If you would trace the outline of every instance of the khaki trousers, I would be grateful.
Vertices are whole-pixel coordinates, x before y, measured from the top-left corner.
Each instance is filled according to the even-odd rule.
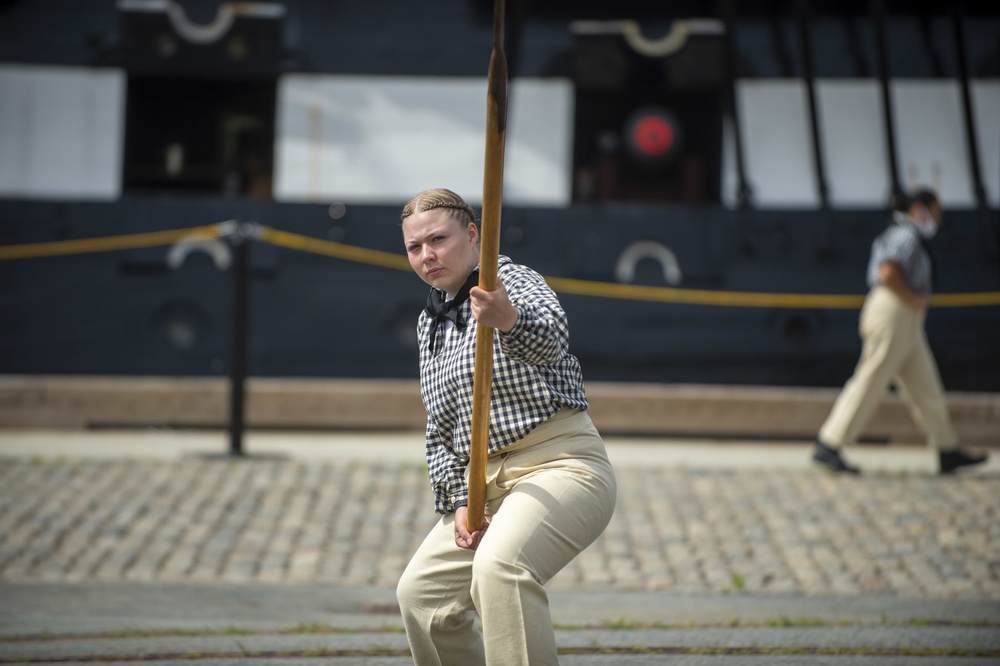
[[[833,448],[856,442],[891,382],[895,383],[915,420],[925,433],[930,446],[944,451],[957,447],[957,437],[952,427],[938,370],[926,338],[924,327],[925,312],[911,309],[888,288],[877,286],[869,292],[861,312],[859,331],[863,342],[862,354],[854,372],[837,398],[830,414],[818,433],[819,440]]]
[[[613,515],[617,492],[615,477],[601,438],[586,412],[564,409],[513,446],[487,460],[487,513],[490,524],[476,551],[459,548],[454,541],[454,514],[445,515],[425,538],[403,573],[396,590],[412,655],[417,666],[545,666],[559,663],[544,584],[601,534]],[[482,621],[482,636],[475,626],[476,612]]]

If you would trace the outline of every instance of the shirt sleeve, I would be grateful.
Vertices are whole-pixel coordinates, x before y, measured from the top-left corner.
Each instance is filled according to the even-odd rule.
[[[508,263],[500,275],[511,301],[518,313],[518,319],[511,331],[499,336],[501,350],[506,355],[522,363],[530,365],[543,365],[557,362],[569,352],[569,337],[567,317],[555,294],[541,275],[525,267],[516,268]]]
[[[888,228],[873,249],[872,263],[878,266],[887,262],[893,262],[908,266],[914,254],[919,250],[919,242],[916,235],[898,226]]]
[[[435,499],[435,509],[437,513],[444,514],[454,512],[457,504],[468,503],[468,488],[465,476],[468,460],[458,455],[436,428],[432,421],[428,418],[426,433],[427,458],[430,480]]]

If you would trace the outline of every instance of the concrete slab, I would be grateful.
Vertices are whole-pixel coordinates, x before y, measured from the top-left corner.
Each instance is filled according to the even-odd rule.
[[[188,456],[230,455],[230,437],[222,430],[160,429],[143,428],[120,430],[88,430],[14,429],[0,430],[0,456],[29,458],[110,459],[148,459],[173,460]],[[765,441],[725,439],[608,436],[605,440],[612,462],[617,466],[665,466],[698,469],[771,469],[808,470],[813,468],[810,458],[812,443],[807,441]],[[307,461],[346,460],[362,462],[390,461],[424,465],[423,439],[421,433],[357,431],[322,432],[258,431],[251,430],[244,434],[242,450],[247,457],[278,458]],[[935,474],[937,468],[936,453],[922,446],[861,445],[847,448],[844,454],[868,472],[891,474]],[[994,455],[987,463],[964,472],[975,475],[1000,475],[1000,455]]]
[[[400,664],[408,662],[406,640],[397,615],[374,612],[393,591],[385,589],[289,585],[80,583],[0,583],[0,662],[75,663],[146,661],[215,664],[253,656],[267,659],[268,664],[300,664],[317,654],[336,664]],[[786,660],[794,655],[811,657],[808,663],[853,664],[950,663],[949,651],[963,656],[965,665],[983,663],[1000,654],[1000,633],[995,629],[1000,603],[981,600],[901,602],[888,596],[859,599],[809,599],[795,596],[703,595],[553,592],[551,602],[564,665],[664,663],[693,663],[691,659],[713,658],[705,664],[804,663]],[[642,661],[656,655],[660,661]]]
[[[756,438],[813,438],[828,413],[840,388],[729,386],[604,382],[587,382],[593,420],[604,434]],[[131,426],[224,427],[228,416],[229,382],[221,377],[6,376],[0,376],[0,428],[74,428]],[[416,380],[393,379],[369,380],[316,378],[251,378],[246,382],[246,417],[249,428],[400,429],[422,432],[425,416]],[[949,392],[947,398],[954,426],[964,443],[1000,447],[1000,394]],[[898,395],[888,394],[875,412],[864,434],[869,439],[907,444],[919,444],[925,440]]]

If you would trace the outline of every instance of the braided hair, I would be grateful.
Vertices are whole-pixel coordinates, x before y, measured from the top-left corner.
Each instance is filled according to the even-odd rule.
[[[459,195],[450,190],[443,188],[436,188],[426,190],[417,195],[405,204],[402,210],[400,219],[401,223],[408,217],[417,213],[435,209],[442,209],[447,210],[450,217],[464,226],[470,223],[476,224],[477,220],[475,212]]]

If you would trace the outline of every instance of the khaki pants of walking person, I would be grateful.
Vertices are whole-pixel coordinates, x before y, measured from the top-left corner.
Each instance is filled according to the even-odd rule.
[[[830,414],[818,433],[819,440],[833,449],[856,442],[891,383],[895,383],[915,420],[927,436],[928,444],[940,450],[951,450],[957,446],[957,437],[952,427],[937,366],[926,338],[924,327],[925,312],[914,310],[887,288],[878,285],[869,292],[861,312],[859,331],[863,342],[862,354],[855,370],[836,400]]]
[[[418,549],[399,580],[397,594],[412,655],[417,666],[545,666],[559,663],[544,584],[598,537],[610,521],[616,501],[616,481],[602,441],[586,412],[563,409],[515,445],[487,460],[486,513],[490,523],[476,551],[459,548],[455,543],[453,514],[443,516]],[[474,625],[477,611],[482,623],[482,636]]]

